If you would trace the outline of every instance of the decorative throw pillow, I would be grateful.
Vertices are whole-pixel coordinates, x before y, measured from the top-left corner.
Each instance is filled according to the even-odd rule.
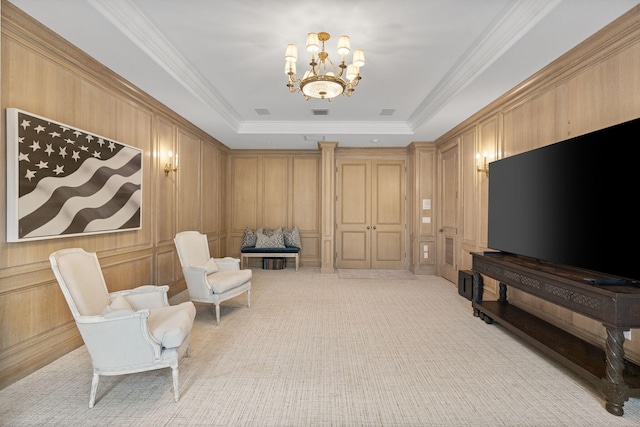
[[[267,234],[262,233],[257,235],[256,248],[285,248],[284,241],[284,236],[281,230],[279,234],[275,232],[270,236],[265,235]]]
[[[268,228],[264,228],[263,230],[262,228],[262,234],[263,234],[268,237],[271,237],[276,232]]]
[[[117,311],[125,310],[129,311],[133,311],[133,308],[125,298],[123,295],[117,295],[112,302],[103,309],[102,315],[104,315]]]
[[[285,247],[294,247],[301,248],[301,240],[298,228],[295,226],[290,230],[287,228],[283,228]]]
[[[256,233],[255,233],[247,226],[245,230],[243,239],[242,244],[242,248],[255,246],[257,238]]]
[[[209,275],[215,273],[219,271],[219,268],[217,264],[213,258],[210,258],[204,266],[207,270],[206,274]]]

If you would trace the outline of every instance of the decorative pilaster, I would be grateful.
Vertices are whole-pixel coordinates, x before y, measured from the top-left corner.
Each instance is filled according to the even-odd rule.
[[[339,143],[336,142],[318,142],[318,145],[322,152],[321,157],[321,273],[325,274],[335,273],[335,167],[335,149]]]

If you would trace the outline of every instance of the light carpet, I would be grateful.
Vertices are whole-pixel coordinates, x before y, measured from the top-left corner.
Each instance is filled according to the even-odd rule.
[[[191,343],[191,357],[180,360],[181,401],[174,403],[169,369],[123,376],[101,378],[95,408],[88,409],[92,362],[83,346],[0,392],[0,425],[7,426],[349,426],[625,426],[640,425],[640,399],[630,399],[625,405],[623,418],[606,413],[602,397],[589,384],[518,339],[497,324],[488,325],[473,316],[469,301],[458,295],[456,285],[435,276],[416,276],[414,280],[341,280],[337,274],[320,274],[318,268],[303,267],[299,270],[254,270],[251,308],[247,308],[244,295],[222,304],[221,326],[217,326],[210,306],[199,303]],[[186,299],[186,292],[171,299],[173,304]]]
[[[370,280],[377,279],[386,280],[390,279],[409,280],[413,280],[417,277],[407,270],[383,270],[361,269],[338,269],[338,277],[341,279],[366,279]]]

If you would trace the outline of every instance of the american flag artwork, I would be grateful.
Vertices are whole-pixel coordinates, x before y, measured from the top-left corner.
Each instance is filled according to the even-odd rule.
[[[141,229],[142,179],[142,150],[81,130],[13,108],[7,108],[7,241],[12,242]]]

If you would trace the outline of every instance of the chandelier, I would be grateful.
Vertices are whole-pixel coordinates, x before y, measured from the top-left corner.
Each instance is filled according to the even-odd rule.
[[[306,99],[313,98],[330,100],[339,95],[351,96],[360,79],[360,67],[365,66],[364,50],[357,50],[353,51],[353,63],[345,65],[345,57],[350,51],[350,41],[348,36],[340,36],[338,40],[337,51],[341,58],[340,64],[336,66],[325,50],[325,41],[330,40],[330,34],[323,32],[311,33],[307,34],[306,49],[311,55],[310,69],[306,70],[302,78],[296,77],[296,63],[298,59],[298,50],[295,44],[287,45],[285,56],[285,72],[288,76],[288,88],[291,93],[302,92]]]

